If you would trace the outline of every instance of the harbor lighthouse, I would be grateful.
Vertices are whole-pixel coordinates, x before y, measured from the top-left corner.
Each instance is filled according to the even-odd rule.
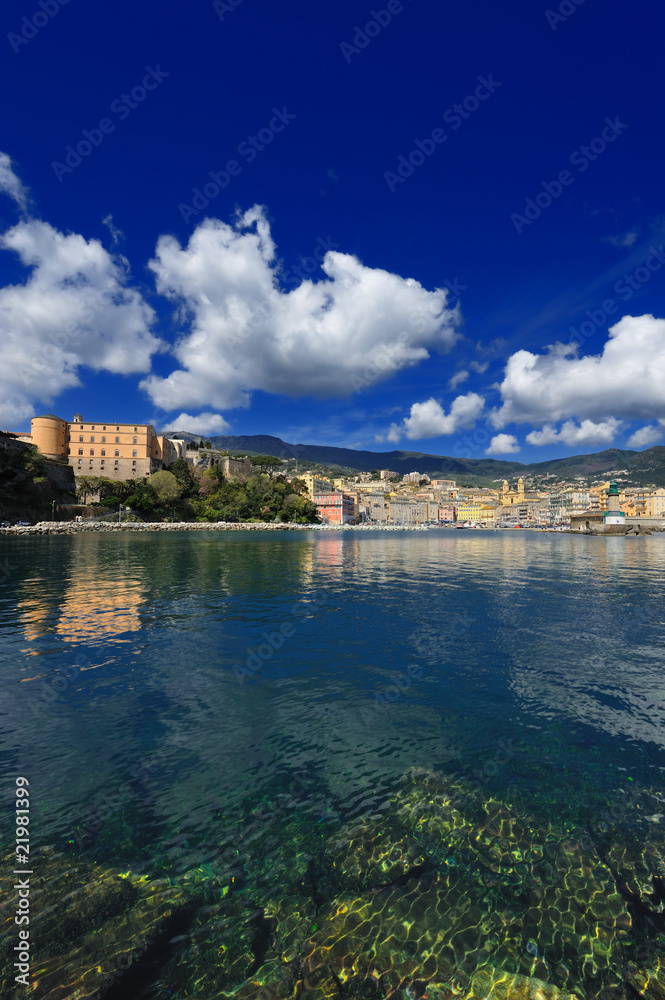
[[[616,482],[612,480],[607,491],[607,507],[603,514],[603,525],[625,525],[625,513],[620,509],[619,492]]]

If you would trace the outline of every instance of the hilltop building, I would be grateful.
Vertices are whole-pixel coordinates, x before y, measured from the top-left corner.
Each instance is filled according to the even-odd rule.
[[[69,422],[53,414],[32,418],[30,435],[18,435],[19,440],[35,445],[41,454],[48,458],[66,462],[74,469],[75,475],[103,476],[110,479],[121,480],[143,477],[169,466],[185,454],[185,441],[156,434],[153,425],[129,424],[97,421],[93,423],[84,422],[81,414],[76,414],[73,421]]]

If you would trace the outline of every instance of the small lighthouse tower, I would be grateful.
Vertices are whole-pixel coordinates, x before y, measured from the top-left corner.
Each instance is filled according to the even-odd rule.
[[[620,509],[619,498],[619,490],[615,481],[612,480],[607,491],[607,508],[603,514],[603,525],[625,525],[625,513]]]

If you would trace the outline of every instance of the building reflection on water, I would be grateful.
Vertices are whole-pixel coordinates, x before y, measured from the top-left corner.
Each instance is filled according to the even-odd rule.
[[[24,635],[30,643],[48,635],[56,635],[66,642],[100,644],[115,641],[124,634],[138,631],[141,626],[140,612],[144,601],[143,588],[139,578],[124,575],[124,568],[114,574],[110,574],[108,564],[96,557],[95,551],[87,548],[75,550],[69,563],[67,575],[60,585],[57,595],[52,592],[45,598],[44,579],[36,577],[25,581],[22,595],[16,604],[22,622]]]

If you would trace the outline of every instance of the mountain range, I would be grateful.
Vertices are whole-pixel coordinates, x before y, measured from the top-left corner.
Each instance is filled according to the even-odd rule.
[[[361,472],[388,468],[401,475],[418,470],[432,477],[483,480],[513,479],[519,476],[550,475],[562,480],[569,480],[575,477],[596,478],[624,471],[623,476],[638,484],[653,483],[658,486],[665,486],[665,446],[654,446],[641,452],[612,448],[594,454],[578,455],[531,464],[487,458],[471,458],[474,447],[482,455],[482,446],[471,444],[461,457],[433,455],[417,451],[374,452],[327,446],[287,443],[279,438],[267,435],[251,435],[243,436],[221,435],[205,439],[216,449],[245,454],[264,454],[285,459],[298,459],[306,467],[317,465]],[[200,441],[200,435],[183,431],[169,435]]]

